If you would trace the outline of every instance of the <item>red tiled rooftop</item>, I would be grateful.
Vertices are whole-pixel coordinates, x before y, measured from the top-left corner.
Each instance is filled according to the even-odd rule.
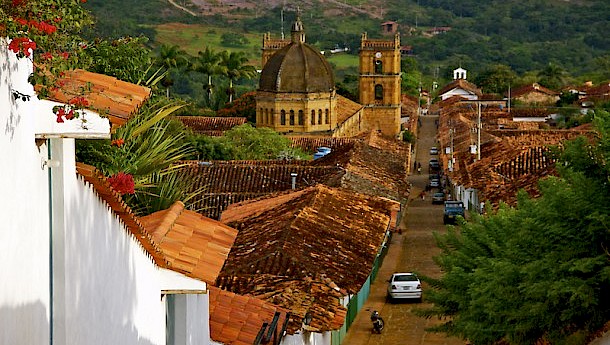
[[[227,131],[237,126],[247,123],[247,117],[216,117],[194,116],[177,116],[176,119],[182,122],[187,128],[191,129],[194,133],[211,136],[222,136]]]
[[[125,123],[139,108],[150,95],[151,91],[146,87],[119,80],[113,77],[78,69],[66,72],[64,77],[57,82],[64,85],[58,89],[49,91],[48,99],[59,102],[67,103],[75,97],[81,96],[88,100],[89,104],[88,108],[108,117],[113,126],[119,126]]]
[[[441,95],[454,89],[459,88],[467,91],[471,93],[476,95],[481,96],[482,94],[481,90],[474,84],[471,83],[466,80],[462,79],[457,79],[444,86],[439,92],[438,94]]]
[[[394,204],[383,199],[318,185],[299,191],[260,199],[231,206],[222,216],[223,221],[239,230],[238,236],[226,262],[218,281],[219,286],[224,286],[235,275],[266,274],[291,277],[297,279],[324,275],[342,288],[352,292],[358,291],[369,275],[374,260],[385,237],[386,230],[391,226],[390,217]]]
[[[169,209],[156,212],[150,215],[141,218],[142,223],[148,231],[152,233],[154,239],[174,270],[178,270],[189,276],[202,280],[213,285],[226,259],[237,234],[237,230],[229,227],[224,224],[201,215],[194,211],[186,210],[183,202],[177,201]]]
[[[240,345],[250,345],[254,344],[255,339],[264,322],[271,323],[276,312],[280,313],[276,328],[278,339],[287,316],[286,310],[256,297],[240,295],[214,287],[209,287],[210,319],[210,336],[212,340],[223,344]]]

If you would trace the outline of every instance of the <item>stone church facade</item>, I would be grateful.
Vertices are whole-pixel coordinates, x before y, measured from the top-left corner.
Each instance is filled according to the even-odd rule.
[[[359,84],[360,104],[351,101],[336,93],[332,69],[322,54],[305,42],[305,32],[301,21],[298,16],[292,27],[290,40],[272,39],[268,33],[263,37],[262,60],[263,66],[256,97],[256,121],[258,127],[268,127],[283,133],[326,135],[335,137],[342,136],[352,136],[372,130],[377,130],[388,136],[396,136],[400,130],[400,39],[397,33],[393,40],[368,39],[365,32],[362,36],[360,50]]]

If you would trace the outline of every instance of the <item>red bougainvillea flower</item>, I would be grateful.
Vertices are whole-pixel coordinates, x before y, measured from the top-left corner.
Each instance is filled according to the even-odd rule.
[[[68,102],[72,105],[79,108],[87,107],[89,104],[88,100],[86,98],[82,97],[77,97],[73,98]]]
[[[18,24],[23,25],[27,25],[28,23],[29,22],[25,19],[21,18],[18,18],[15,20]]]
[[[46,52],[42,54],[41,57],[44,60],[52,60],[53,56],[52,53],[48,52]]]
[[[26,0],[12,0],[12,5],[15,6],[20,6],[28,1]]]
[[[135,183],[131,174],[127,174],[123,172],[118,172],[120,173],[115,174],[108,178],[108,181],[114,190],[121,194],[135,194]]]
[[[66,61],[69,57],[69,53],[65,52],[60,52],[58,55],[64,59],[66,59]]]
[[[115,139],[111,141],[111,145],[114,146],[121,147],[124,143],[124,139],[120,138],[119,139]]]
[[[17,37],[13,39],[9,45],[9,49],[15,53],[20,54],[22,54],[27,57],[30,56],[30,48],[32,51],[36,49],[36,43],[30,40],[29,38],[25,37]]]

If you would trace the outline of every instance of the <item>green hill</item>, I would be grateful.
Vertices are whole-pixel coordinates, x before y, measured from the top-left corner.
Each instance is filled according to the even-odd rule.
[[[415,57],[423,74],[441,80],[448,77],[451,70],[460,64],[474,75],[493,65],[500,64],[507,65],[522,75],[528,71],[540,71],[551,63],[563,68],[572,76],[599,81],[610,78],[608,67],[610,63],[610,7],[605,0],[520,0],[491,1],[387,0],[382,8],[373,0],[352,0],[326,1],[300,3],[301,16],[306,27],[308,42],[322,49],[333,49],[336,45],[349,47],[352,54],[357,53],[361,33],[365,31],[371,36],[380,36],[380,23],[388,20],[399,22],[403,45],[412,45]],[[209,45],[218,49],[240,49],[247,52],[253,61],[257,61],[262,33],[269,32],[278,37],[282,29],[282,15],[284,19],[283,29],[287,33],[295,16],[296,8],[281,8],[282,1],[235,1],[230,5],[214,5],[220,2],[196,0],[174,0],[174,6],[166,1],[109,0],[102,2],[91,1],[86,4],[98,19],[96,34],[106,36],[146,34],[155,42],[176,43],[192,54]],[[240,47],[227,47],[220,44],[219,33],[242,34],[248,41]],[[436,35],[428,34],[433,27],[449,27],[449,31]],[[173,31],[167,29],[167,23],[189,24]],[[198,15],[194,16],[175,6],[181,6]],[[208,37],[209,31],[216,32]]]

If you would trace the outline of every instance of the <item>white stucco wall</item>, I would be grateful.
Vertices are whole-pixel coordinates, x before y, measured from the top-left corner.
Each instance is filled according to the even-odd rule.
[[[477,100],[478,96],[460,88],[455,88],[441,95],[441,99],[444,100],[457,95],[458,96],[465,98],[469,100]]]
[[[24,94],[33,95],[33,87],[27,83],[31,62],[27,59],[18,60],[13,53],[7,51],[5,41],[0,38],[0,156],[2,160],[0,166],[0,344],[48,344],[50,319],[49,312],[49,232],[47,170],[41,167],[41,161],[47,154],[45,144],[37,148],[34,138],[34,111],[35,97],[24,103],[21,99],[14,101],[11,91],[16,90]]]
[[[285,336],[282,340],[281,345],[331,345],[332,340],[332,336],[331,332],[318,333],[310,332],[304,332],[296,334]]]

